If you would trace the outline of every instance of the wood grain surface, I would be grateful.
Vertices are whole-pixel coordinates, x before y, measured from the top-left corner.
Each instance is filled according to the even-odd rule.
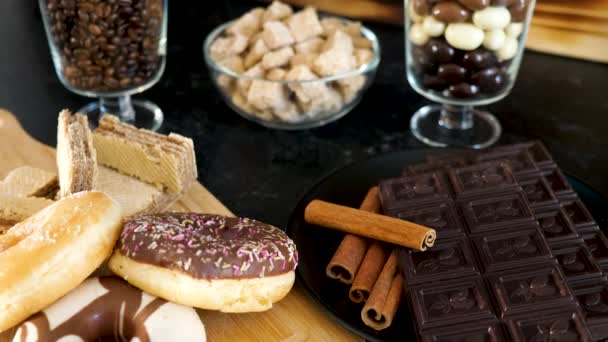
[[[262,313],[230,314],[199,310],[200,315],[206,327],[208,341],[320,341],[344,341],[361,340],[337,323],[304,293],[303,289],[296,284],[288,296],[278,303],[270,310]],[[56,172],[54,149],[36,141],[25,132],[12,114],[0,108],[0,178],[4,177],[11,170],[18,166],[29,165]],[[190,192],[174,206],[173,210],[232,215],[229,210],[203,186],[197,183]],[[6,342],[9,340],[0,338],[0,342]]]

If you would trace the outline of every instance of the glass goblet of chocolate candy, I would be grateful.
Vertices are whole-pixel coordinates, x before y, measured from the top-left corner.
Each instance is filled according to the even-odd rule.
[[[502,131],[499,122],[492,114],[474,108],[474,106],[486,105],[504,98],[513,87],[521,60],[529,24],[536,0],[405,0],[406,60],[408,82],[417,92],[440,105],[425,106],[417,111],[412,118],[410,124],[412,131],[418,139],[432,146],[463,146],[475,148],[482,148],[492,145],[499,137]]]

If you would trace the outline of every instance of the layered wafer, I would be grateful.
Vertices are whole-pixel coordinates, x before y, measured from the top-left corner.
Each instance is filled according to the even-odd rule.
[[[57,175],[51,172],[30,166],[22,166],[11,171],[0,183],[0,193],[7,196],[18,197],[37,197],[54,198],[58,188],[58,180]]]

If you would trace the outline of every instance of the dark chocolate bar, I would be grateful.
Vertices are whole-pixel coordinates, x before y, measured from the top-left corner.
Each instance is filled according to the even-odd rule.
[[[545,208],[556,207],[558,204],[558,200],[547,182],[542,176],[538,175],[529,179],[519,182],[525,194],[531,208],[535,211]]]
[[[448,172],[449,178],[453,186],[456,197],[461,198],[491,194],[495,195],[505,192],[511,192],[519,189],[508,163],[504,161],[498,161],[494,162],[484,163],[453,169]]]
[[[565,247],[559,250],[554,250],[553,253],[557,260],[564,274],[569,285],[572,287],[594,280],[602,276],[602,271],[590,253],[586,245],[581,241],[580,243],[569,247]]]
[[[536,212],[535,215],[540,228],[545,238],[551,247],[558,246],[561,244],[572,242],[578,239],[579,236],[573,225],[567,217],[563,209],[558,207],[541,212]]]
[[[587,234],[582,237],[589,250],[592,255],[599,265],[604,266],[608,266],[608,239],[604,233],[600,231],[595,231]]]
[[[421,341],[425,342],[501,342],[506,341],[499,323],[500,322],[495,321],[491,322],[484,322],[468,326],[459,325],[441,329],[434,329],[430,332],[421,336]]]
[[[497,149],[491,152],[484,153],[478,156],[478,160],[481,161],[508,160],[510,164],[514,175],[519,179],[523,179],[528,176],[537,174],[541,171],[536,165],[527,149]]]
[[[473,234],[480,233],[485,231],[498,230],[508,227],[512,227],[526,225],[535,222],[534,217],[522,192],[516,192],[499,196],[467,200],[460,203],[461,208],[470,232]]]
[[[579,234],[585,234],[583,233],[594,231],[599,229],[596,224],[593,218],[582,202],[578,199],[574,199],[563,203],[562,206],[568,218],[572,223],[575,228]]]
[[[448,200],[450,199],[450,191],[443,177],[436,173],[429,173],[416,176],[390,179],[382,181],[379,186],[379,190],[382,206],[385,212],[390,212],[398,209],[402,209],[422,204]]]
[[[424,206],[414,207],[403,210],[396,210],[386,213],[386,215],[402,219],[432,228],[436,230],[438,239],[443,239],[452,237],[465,236],[464,224],[462,222],[455,206],[451,201],[443,201]]]
[[[608,338],[608,283],[604,282],[605,283],[598,282],[595,286],[580,288],[574,291],[580,304],[581,309],[583,313],[582,317],[583,317],[589,329],[593,339],[598,341]]]
[[[514,342],[543,341],[582,342],[590,342],[591,338],[579,310],[572,309],[553,312],[545,312],[534,315],[526,315],[506,320],[506,325],[511,337]]]
[[[576,194],[565,177],[557,167],[553,167],[545,170],[541,173],[543,177],[556,196],[561,199],[566,199],[576,197]]]

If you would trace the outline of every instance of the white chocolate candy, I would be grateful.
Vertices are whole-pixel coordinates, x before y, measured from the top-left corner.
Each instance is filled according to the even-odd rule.
[[[451,46],[462,50],[471,51],[481,46],[484,40],[484,31],[474,25],[467,23],[450,23],[445,30],[445,37],[447,41]]]
[[[414,24],[410,27],[410,37],[409,37],[411,42],[416,45],[423,45],[430,39],[429,35],[425,32],[422,26],[422,24],[418,23]]]
[[[510,23],[505,29],[506,35],[510,37],[517,38],[520,36],[523,31],[524,25],[523,23]]]
[[[409,19],[413,22],[415,23],[419,23],[423,21],[424,18],[417,13],[416,12],[414,9],[413,5],[413,1],[409,1],[408,10],[407,14]]]
[[[495,29],[497,30],[486,31],[484,40],[483,45],[486,48],[493,51],[500,49],[503,45],[506,39],[506,35],[504,31],[500,29]]]
[[[496,54],[499,61],[503,61],[511,59],[516,55],[518,48],[518,42],[515,38],[511,37],[507,37],[502,47],[496,51]]]
[[[473,23],[478,27],[485,30],[502,29],[506,27],[511,21],[511,16],[509,10],[505,7],[488,7],[482,10],[474,12],[473,17]]]
[[[422,23],[422,27],[425,32],[425,33],[431,37],[438,37],[442,35],[443,35],[445,28],[446,24],[440,21],[439,21],[432,16],[429,16],[425,17]]]

